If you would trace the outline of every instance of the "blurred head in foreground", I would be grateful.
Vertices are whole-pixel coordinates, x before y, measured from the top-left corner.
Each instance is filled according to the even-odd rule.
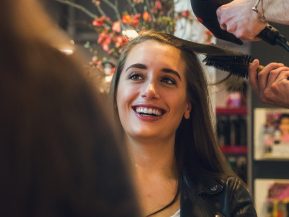
[[[1,173],[0,190],[1,203],[0,208],[0,216],[25,217],[72,216],[138,216],[138,207],[135,201],[135,197],[125,159],[122,144],[106,113],[108,109],[104,104],[83,74],[81,62],[75,55],[68,56],[59,51],[59,45],[64,43],[67,39],[65,35],[58,30],[34,0],[2,0],[0,10],[0,131],[0,169]],[[59,36],[52,38],[47,36],[55,34]]]

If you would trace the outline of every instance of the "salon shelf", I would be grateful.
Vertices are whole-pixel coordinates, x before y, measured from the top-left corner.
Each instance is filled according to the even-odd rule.
[[[233,108],[229,108],[223,107],[225,108],[219,107],[217,108],[216,109],[216,114],[219,115],[247,115],[247,108],[245,107]]]
[[[249,91],[247,95],[250,96],[247,102],[249,106],[247,111],[250,112],[250,119],[248,123],[249,130],[248,131],[250,136],[248,142],[248,147],[250,148],[250,152],[248,160],[248,175],[250,178],[249,185],[249,189],[254,198],[257,211],[257,216],[263,216],[268,215],[266,212],[266,205],[268,201],[266,196],[268,195],[267,187],[272,186],[274,180],[289,181],[289,175],[288,171],[289,165],[289,160],[278,158],[273,159],[272,156],[262,153],[262,147],[260,143],[260,138],[262,135],[262,127],[266,116],[260,112],[255,112],[260,109],[265,109],[265,115],[267,109],[283,109],[262,103],[258,96],[253,92],[251,88],[248,88]],[[251,50],[250,55],[260,57],[260,62],[272,62],[272,57],[274,57],[274,61],[281,63],[285,65],[289,65],[288,53],[284,53],[284,51],[277,47],[271,46],[270,48],[270,52],[266,52],[265,44],[260,43],[251,43]],[[285,35],[289,35],[289,30],[288,26],[274,25],[277,29]]]
[[[243,146],[245,145],[241,146],[221,146],[221,149],[224,154],[245,155],[247,154],[247,146]]]

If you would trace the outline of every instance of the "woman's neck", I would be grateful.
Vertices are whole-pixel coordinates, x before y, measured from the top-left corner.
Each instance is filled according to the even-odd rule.
[[[133,164],[133,168],[137,174],[142,173],[148,174],[153,174],[155,173],[169,177],[171,176],[175,176],[175,168],[174,145],[174,138],[171,139],[158,141],[154,140],[139,140],[131,138],[128,138],[128,148]]]
[[[154,212],[164,207],[172,201],[176,194],[178,184],[174,153],[174,139],[170,140],[152,141],[141,141],[128,138],[128,147],[132,160],[133,164],[132,168],[141,207],[146,215]],[[176,212],[179,207],[179,200],[178,200],[161,212],[157,216],[169,216]]]

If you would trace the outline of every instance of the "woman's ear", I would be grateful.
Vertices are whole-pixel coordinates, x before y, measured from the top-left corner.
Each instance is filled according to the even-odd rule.
[[[185,120],[186,119],[189,119],[190,117],[191,107],[192,109],[191,105],[192,104],[188,102],[186,108],[184,115]]]

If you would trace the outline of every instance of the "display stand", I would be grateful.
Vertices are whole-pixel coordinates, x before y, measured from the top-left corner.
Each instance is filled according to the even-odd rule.
[[[226,157],[231,167],[238,176],[245,182],[247,182],[247,131],[246,133],[247,125],[247,108],[243,106],[243,107],[232,108],[224,107],[217,107],[216,111],[217,121],[217,133],[218,143],[220,146],[222,151]]]

